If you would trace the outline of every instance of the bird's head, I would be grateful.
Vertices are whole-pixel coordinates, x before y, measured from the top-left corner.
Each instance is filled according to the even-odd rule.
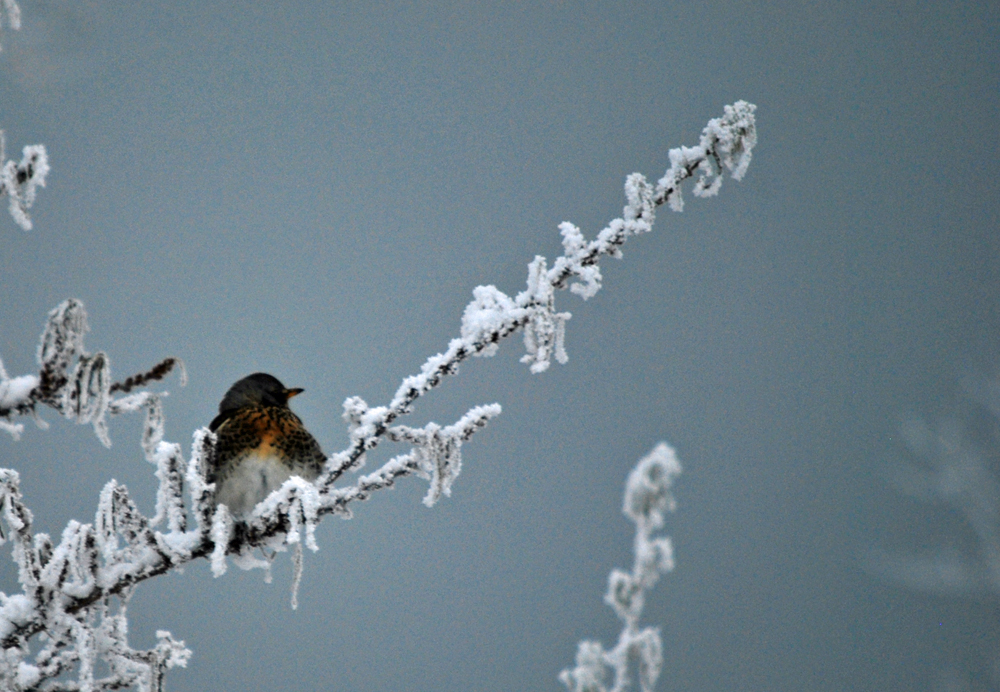
[[[287,407],[289,399],[303,392],[302,388],[286,388],[277,378],[265,373],[255,373],[238,381],[230,387],[219,405],[219,415],[210,427],[214,431],[230,413],[242,407],[249,405],[254,405],[274,407]]]

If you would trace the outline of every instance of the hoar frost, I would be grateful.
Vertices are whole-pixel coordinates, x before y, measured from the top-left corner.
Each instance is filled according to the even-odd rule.
[[[471,356],[493,356],[501,340],[524,329],[525,361],[536,374],[547,369],[552,358],[564,363],[567,313],[555,310],[555,291],[567,288],[587,300],[603,285],[598,260],[605,255],[618,257],[627,238],[651,231],[657,205],[681,206],[679,183],[698,174],[695,195],[716,194],[725,169],[738,179],[746,169],[756,137],[752,105],[741,100],[707,125],[698,146],[671,151],[671,170],[653,187],[638,173],[626,178],[624,212],[591,240],[569,222],[560,225],[564,251],[551,265],[540,255],[530,263],[526,289],[512,298],[493,286],[478,286],[462,317],[460,336],[424,363],[418,374],[404,378],[387,406],[370,406],[358,396],[346,399],[343,414],[351,444],[328,458],[324,472],[312,483],[293,477],[257,506],[251,516],[236,522],[224,505],[216,505],[204,471],[214,455],[215,435],[203,427],[194,433],[190,456],[186,461],[179,445],[164,440],[163,393],[132,392],[178,369],[184,382],[183,364],[169,357],[146,372],[115,382],[107,355],[85,351],[86,315],[81,301],[67,300],[51,311],[37,351],[38,373],[10,378],[0,362],[0,429],[16,437],[24,430],[13,418],[26,415],[42,425],[37,411],[44,405],[75,422],[89,424],[103,443],[110,446],[106,418],[132,412],[144,412],[141,447],[159,482],[153,517],[144,516],[123,486],[111,480],[102,491],[93,523],[69,522],[58,543],[32,529],[33,517],[22,499],[17,472],[0,468],[0,515],[8,530],[0,534],[0,544],[11,541],[23,594],[0,594],[0,688],[20,691],[48,689],[56,679],[77,676],[64,689],[105,690],[132,687],[159,691],[166,669],[186,664],[191,651],[165,631],[157,632],[157,645],[139,651],[128,646],[126,605],[137,584],[198,559],[208,560],[216,577],[227,572],[227,556],[242,569],[269,567],[274,551],[292,549],[295,572],[292,600],[296,604],[304,547],[316,550],[315,527],[325,514],[350,518],[352,505],[412,474],[429,482],[424,502],[428,507],[449,495],[462,467],[461,445],[502,411],[497,403],[473,407],[453,425],[400,426],[396,421]],[[680,467],[668,446],[662,445],[641,462],[629,480],[625,512],[637,525],[633,571],[613,570],[606,599],[625,624],[617,646],[608,652],[595,642],[581,642],[576,667],[560,675],[571,691],[604,690],[607,671],[614,671],[613,692],[623,690],[635,662],[640,688],[651,691],[663,660],[658,630],[637,628],[645,593],[673,563],[669,539],[652,535],[673,507],[669,486]],[[23,221],[48,168],[43,148],[26,148],[21,163],[3,162],[3,189]],[[334,486],[344,474],[361,468],[367,453],[386,440],[412,446],[351,485]]]
[[[674,566],[672,548],[669,537],[653,537],[653,532],[663,527],[665,513],[675,510],[675,503],[670,490],[681,469],[674,450],[665,443],[659,443],[631,472],[626,484],[623,513],[636,524],[633,570],[629,573],[616,569],[610,573],[605,602],[612,607],[623,624],[617,645],[612,650],[605,650],[599,642],[583,641],[579,643],[574,668],[561,671],[559,678],[570,692],[622,692],[630,687],[633,675],[637,676],[641,692],[652,692],[662,668],[662,643],[658,628],[638,628],[646,593],[653,587],[661,575],[672,570]],[[613,678],[611,688],[606,685],[609,675]]]

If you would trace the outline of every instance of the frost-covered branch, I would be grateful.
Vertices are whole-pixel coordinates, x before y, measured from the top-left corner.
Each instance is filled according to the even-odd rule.
[[[135,411],[154,404],[155,396],[148,393],[138,395],[115,397],[115,393],[127,394],[134,388],[163,378],[175,368],[180,370],[182,386],[187,380],[182,362],[175,358],[167,358],[147,372],[132,376],[121,382],[112,382],[108,357],[101,351],[90,355],[84,348],[84,337],[88,329],[86,313],[80,301],[70,299],[51,310],[37,350],[36,359],[40,369],[38,374],[10,377],[0,361],[0,428],[18,439],[23,430],[23,424],[12,422],[15,416],[30,416],[44,426],[38,415],[38,405],[49,406],[67,418],[81,424],[92,424],[99,439],[108,447],[111,443],[107,433],[106,416]]]
[[[656,207],[668,201],[674,210],[682,209],[681,182],[698,174],[694,195],[708,197],[718,193],[725,170],[738,180],[744,175],[757,140],[753,104],[740,101],[725,107],[723,117],[711,119],[703,131],[698,146],[670,150],[671,166],[654,188],[638,172],[628,176],[625,187],[627,201],[622,218],[615,219],[588,242],[579,229],[567,221],[560,225],[564,250],[549,269],[545,258],[537,255],[529,265],[527,288],[513,299],[492,285],[476,287],[462,317],[460,337],[451,340],[446,351],[427,359],[419,374],[405,378],[388,406],[370,407],[359,396],[346,400],[344,415],[350,424],[351,446],[331,458],[327,471],[317,484],[328,489],[344,472],[357,466],[366,451],[376,446],[395,419],[409,412],[414,401],[438,385],[444,376],[457,373],[459,364],[471,356],[493,356],[500,341],[523,328],[526,354],[522,359],[535,374],[548,369],[552,355],[560,362],[568,360],[564,345],[565,323],[572,315],[554,310],[555,290],[566,288],[571,280],[570,290],[587,300],[600,290],[602,279],[598,261],[603,256],[621,257],[621,247],[629,237],[651,231]]]
[[[352,505],[410,475],[422,476],[431,484],[424,501],[429,507],[448,494],[461,469],[461,445],[501,411],[498,404],[473,407],[455,423],[444,426],[431,422],[419,428],[397,424],[396,420],[470,356],[493,356],[502,339],[524,329],[525,361],[535,373],[548,369],[551,357],[565,363],[564,335],[569,313],[555,311],[555,290],[566,288],[588,299],[602,286],[598,260],[605,255],[620,257],[620,248],[630,236],[651,231],[656,206],[666,203],[681,210],[681,182],[696,175],[695,195],[714,196],[727,169],[737,179],[745,173],[756,138],[752,104],[739,101],[706,126],[698,146],[670,151],[671,168],[654,187],[639,173],[627,177],[625,212],[589,242],[573,224],[561,224],[564,252],[550,267],[540,255],[529,265],[527,288],[512,299],[493,286],[478,286],[462,317],[460,336],[451,340],[446,351],[428,359],[418,374],[405,378],[388,405],[373,407],[357,396],[346,399],[343,414],[350,440],[348,447],[328,458],[324,472],[311,484],[295,475],[256,507],[249,517],[233,518],[225,505],[215,505],[215,486],[206,482],[206,471],[214,462],[216,436],[205,427],[195,432],[190,458],[185,461],[180,445],[165,441],[160,394],[130,390],[161,378],[180,362],[169,359],[147,372],[113,384],[105,354],[88,354],[82,347],[87,318],[80,301],[68,300],[52,311],[38,350],[39,374],[10,377],[0,366],[0,426],[17,437],[24,428],[14,418],[35,415],[41,403],[80,423],[92,423],[98,437],[107,445],[106,415],[144,410],[145,416],[141,445],[159,483],[154,516],[143,516],[125,488],[112,479],[102,491],[93,524],[70,522],[57,546],[46,534],[34,534],[15,470],[0,470],[0,501],[24,592],[0,600],[0,688],[20,690],[77,689],[116,689],[132,685],[154,689],[166,668],[185,663],[189,651],[164,632],[157,647],[143,653],[129,648],[123,610],[136,584],[205,557],[218,577],[226,572],[228,559],[242,569],[270,568],[269,550],[293,550],[295,592],[301,574],[303,546],[316,551],[315,528],[324,515],[351,516]],[[636,572],[612,584],[638,598],[626,614],[627,652],[643,652],[640,680],[655,680],[654,630],[636,630],[642,594],[656,579],[650,571],[666,568],[670,544],[649,537],[663,519],[650,491],[631,491],[639,529]],[[345,473],[362,467],[366,453],[385,440],[408,444],[412,448],[346,486],[334,485]],[[644,483],[657,483],[659,449],[651,455]],[[110,677],[96,679],[93,666],[102,659]],[[39,633],[46,635],[41,650],[32,641]],[[58,680],[74,673],[76,683]]]
[[[0,368],[0,401],[7,429],[18,436],[22,427],[9,422],[15,415],[34,415],[40,403],[55,409],[71,419],[94,424],[98,437],[107,442],[105,415],[144,410],[145,416],[141,445],[159,483],[154,515],[147,518],[130,498],[127,488],[113,480],[103,488],[93,524],[69,522],[57,546],[48,535],[32,533],[32,514],[22,500],[17,471],[0,468],[0,510],[9,533],[0,533],[0,544],[12,540],[23,594],[0,594],[0,690],[115,689],[137,685],[142,689],[156,689],[167,667],[184,664],[191,653],[167,632],[158,633],[160,643],[149,651],[137,651],[128,646],[125,606],[136,584],[199,558],[210,558],[214,575],[225,574],[227,555],[241,568],[269,567],[270,561],[253,557],[254,547],[294,548],[295,589],[302,571],[302,545],[317,551],[314,532],[322,514],[350,515],[350,503],[366,499],[376,490],[391,487],[399,476],[414,474],[427,478],[431,486],[424,503],[430,505],[448,493],[461,467],[461,444],[501,411],[499,405],[477,406],[452,425],[395,426],[385,432],[390,439],[411,444],[414,448],[348,487],[322,489],[296,476],[259,505],[250,522],[235,522],[224,505],[214,505],[214,486],[205,483],[206,467],[214,453],[215,436],[205,428],[196,432],[191,458],[185,461],[180,445],[164,441],[164,421],[160,394],[128,391],[166,375],[179,361],[169,359],[150,370],[113,385],[107,358],[101,353],[90,355],[82,347],[87,318],[81,303],[70,300],[52,310],[38,350],[39,374],[12,378]],[[31,657],[33,636],[44,632],[46,644]],[[94,672],[97,661],[103,660],[111,674],[97,679]],[[73,671],[78,679],[71,683],[58,680]]]
[[[670,490],[675,477],[682,471],[674,450],[665,443],[659,443],[631,472],[626,484],[623,512],[636,526],[633,569],[629,573],[616,569],[610,573],[605,602],[612,607],[623,624],[616,647],[606,651],[599,642],[586,640],[579,642],[574,668],[561,671],[559,679],[572,692],[622,692],[631,686],[633,677],[637,675],[641,692],[652,692],[662,668],[662,644],[658,627],[639,628],[639,620],[644,606],[646,593],[655,585],[661,575],[674,569],[672,545],[668,537],[652,535],[664,526],[664,514],[675,510],[675,502]],[[611,688],[606,685],[609,672],[612,676]]]

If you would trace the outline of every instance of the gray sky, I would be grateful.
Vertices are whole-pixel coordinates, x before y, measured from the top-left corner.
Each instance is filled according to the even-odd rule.
[[[32,372],[36,341],[48,310],[69,296],[83,299],[90,315],[89,349],[105,351],[122,377],[174,354],[187,362],[190,384],[168,381],[167,438],[189,446],[191,431],[209,422],[228,385],[250,372],[264,370],[306,391],[293,406],[329,453],[347,444],[340,403],[351,394],[382,405],[406,376],[458,334],[461,311],[478,283],[517,293],[534,254],[559,254],[558,222],[573,221],[590,237],[621,212],[626,174],[663,175],[673,146],[694,145],[705,122],[740,97],[758,104],[759,145],[744,182],[726,181],[717,199],[688,199],[682,215],[660,210],[654,234],[629,241],[623,262],[604,262],[605,290],[586,303],[567,293],[556,300],[568,312],[568,364],[531,376],[515,338],[492,360],[475,360],[418,406],[412,422],[452,422],[472,405],[498,401],[505,412],[464,448],[464,468],[451,497],[429,511],[419,502],[427,486],[413,479],[357,508],[354,521],[326,520],[317,532],[321,552],[307,556],[298,612],[289,610],[289,561],[280,560],[271,586],[256,572],[212,577],[205,563],[141,586],[130,607],[132,642],[147,647],[166,628],[196,652],[187,670],[171,671],[169,689],[457,690],[562,689],[556,679],[582,637],[613,643],[618,621],[601,601],[609,569],[630,562],[631,526],[619,511],[626,471],[661,438],[675,446],[684,466],[671,523],[678,568],[657,586],[643,620],[662,626],[666,661],[658,690],[931,690],[947,668],[982,675],[1000,650],[996,599],[949,600],[910,592],[864,571],[861,558],[873,547],[918,547],[965,539],[961,522],[942,507],[918,507],[888,486],[885,469],[901,455],[900,420],[949,410],[962,372],[996,367],[1000,334],[997,188],[1000,12],[986,3],[643,3],[451,4],[153,2],[23,2],[23,31],[0,35],[0,121],[11,149],[44,142],[53,167],[27,233],[0,217],[0,355],[13,375]],[[29,427],[19,443],[1,437],[2,465],[18,469],[39,528],[58,534],[69,518],[91,521],[101,487],[113,476],[149,511],[156,484],[138,446],[139,418],[112,421],[113,451],[51,414],[48,432]],[[0,590],[16,589],[15,571],[0,566]]]

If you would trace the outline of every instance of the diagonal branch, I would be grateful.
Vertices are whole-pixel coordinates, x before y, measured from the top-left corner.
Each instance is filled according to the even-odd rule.
[[[521,361],[532,363],[532,373],[547,370],[552,352],[562,363],[567,359],[562,344],[563,325],[570,315],[553,311],[554,290],[565,288],[573,277],[583,280],[569,288],[585,299],[594,296],[602,283],[597,262],[604,254],[620,258],[620,248],[630,236],[651,231],[656,207],[668,202],[675,211],[683,210],[680,183],[699,173],[693,194],[705,197],[717,195],[725,169],[738,181],[745,174],[757,139],[753,104],[742,101],[725,107],[723,117],[709,120],[696,147],[681,147],[670,150],[671,167],[653,189],[638,172],[627,177],[625,188],[627,202],[622,218],[615,219],[592,240],[587,243],[578,229],[567,222],[560,225],[565,253],[547,270],[545,257],[537,256],[529,266],[528,288],[512,299],[493,286],[478,286],[474,291],[474,300],[468,304],[462,317],[461,337],[451,340],[446,351],[427,359],[419,374],[405,378],[388,406],[371,408],[359,397],[346,400],[344,416],[351,426],[351,445],[330,459],[327,473],[317,482],[322,488],[330,487],[343,473],[357,466],[365,451],[375,447],[387,429],[399,416],[409,413],[415,400],[438,385],[445,376],[457,373],[459,364],[471,356],[491,356],[496,353],[499,341],[526,327],[526,355]]]

